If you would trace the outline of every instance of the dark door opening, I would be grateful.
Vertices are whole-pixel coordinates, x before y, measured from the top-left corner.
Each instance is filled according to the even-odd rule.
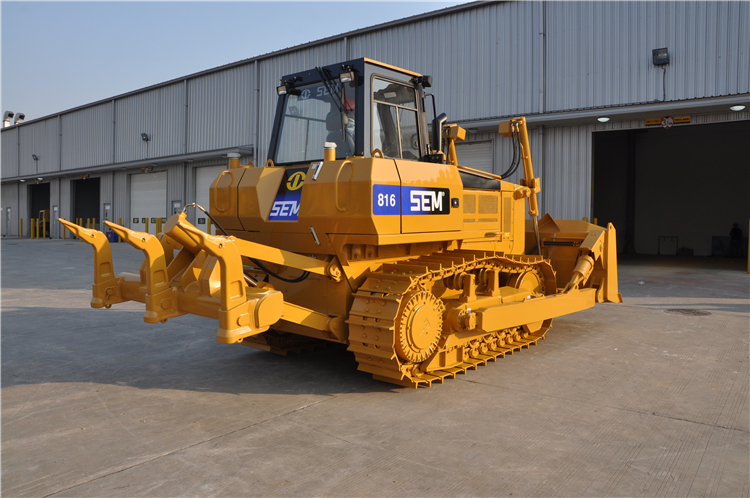
[[[676,126],[670,129],[652,128],[619,131],[597,132],[593,134],[593,188],[592,215],[603,227],[609,222],[614,223],[618,237],[618,252],[646,254],[716,256],[725,255],[729,246],[729,233],[734,223],[738,223],[745,237],[743,254],[746,254],[748,222],[750,216],[750,121],[712,124]]]
[[[95,225],[93,228],[99,229],[101,221],[99,218],[100,214],[100,179],[99,177],[71,181],[72,185],[74,204],[73,214],[76,219],[82,219],[82,224],[85,228],[88,219],[94,220]]]
[[[30,211],[30,218],[34,220],[41,218],[39,221],[39,239],[44,234],[48,237],[50,236],[49,223],[50,195],[50,183],[37,184],[29,185]],[[36,222],[33,221],[35,228],[36,230]]]

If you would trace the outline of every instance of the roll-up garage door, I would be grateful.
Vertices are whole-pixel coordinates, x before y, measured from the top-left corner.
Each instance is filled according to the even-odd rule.
[[[481,170],[489,173],[493,173],[493,145],[490,140],[485,142],[480,142],[460,144],[456,144],[456,152],[459,165]]]
[[[130,195],[131,229],[138,231],[146,231],[146,226],[145,222],[148,218],[148,233],[156,234],[156,218],[166,219],[167,213],[167,172],[159,172],[158,173],[136,174],[131,175],[130,182],[131,191]]]
[[[210,209],[209,194],[209,190],[211,185],[221,172],[225,170],[227,166],[224,165],[220,166],[212,166],[196,168],[196,179],[195,183],[196,187],[195,195],[196,203],[208,211]],[[207,227],[207,216],[198,209],[195,213],[196,221],[196,227],[205,231]],[[215,228],[211,231],[215,233]]]

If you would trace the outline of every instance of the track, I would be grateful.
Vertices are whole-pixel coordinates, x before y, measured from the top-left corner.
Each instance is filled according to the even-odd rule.
[[[551,325],[551,320],[546,320],[537,330],[527,331],[520,327],[483,334],[464,334],[465,339],[459,339],[445,319],[445,304],[456,304],[456,293],[444,300],[434,295],[432,291],[445,292],[451,285],[455,276],[468,273],[477,276],[476,294],[482,293],[482,271],[497,270],[508,283],[519,282],[529,275],[539,284],[536,295],[555,294],[555,273],[549,262],[538,256],[507,256],[481,252],[455,251],[449,253],[426,256],[403,262],[384,265],[380,271],[369,273],[365,282],[354,295],[354,300],[349,316],[349,350],[354,353],[359,364],[359,369],[373,374],[375,379],[410,387],[427,386],[486,364],[490,361],[530,346],[543,338]],[[436,355],[444,355],[443,367],[436,367]],[[411,332],[415,320],[421,333]]]

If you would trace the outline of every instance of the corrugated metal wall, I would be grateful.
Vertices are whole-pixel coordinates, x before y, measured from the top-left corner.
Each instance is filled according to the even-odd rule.
[[[185,152],[185,118],[186,114],[185,83],[181,82],[117,100],[115,106],[115,119],[116,125],[114,162],[119,163],[144,159],[177,155]],[[147,142],[142,140],[141,133],[147,133],[151,139]]]
[[[27,237],[30,233],[29,224],[30,224],[29,209],[30,209],[29,202],[29,186],[26,184],[19,184],[18,189],[18,214],[21,219],[23,219],[23,236]]]
[[[19,127],[15,127],[4,132],[0,133],[1,139],[2,150],[1,154],[2,162],[1,170],[3,179],[18,176],[19,167],[18,162],[19,156],[18,145]]]
[[[60,212],[59,217],[70,221],[73,217],[72,207],[73,202],[71,198],[71,180],[68,178],[61,178],[59,183],[60,193]]]
[[[113,155],[113,103],[106,103],[62,115],[62,170],[67,170],[111,164]]]
[[[60,156],[59,151],[60,140],[59,133],[59,119],[56,117],[19,127],[20,137],[20,175],[27,175],[41,174],[59,171]],[[39,159],[34,162],[32,154],[36,155]]]
[[[236,146],[253,145],[255,120],[253,89],[255,85],[255,71],[254,64],[247,64],[195,78],[188,81],[188,152],[207,151]]]
[[[58,207],[57,217],[59,218],[60,190],[60,183],[63,179],[59,178],[55,178],[50,181],[50,216],[51,220],[49,230],[50,238],[57,238],[61,237],[60,224],[55,221],[54,205]]]
[[[663,83],[666,82],[666,100],[671,101],[750,92],[750,2],[546,2],[547,35],[546,72],[546,112],[592,107],[647,102],[663,99]],[[670,64],[663,69],[652,64],[651,50],[664,47],[669,48]]]
[[[449,120],[466,120],[515,114],[540,112],[539,102],[542,62],[542,2],[501,2],[405,25],[352,37],[348,41],[351,58],[367,57],[432,76],[437,108],[448,115]]]
[[[129,178],[128,171],[115,171],[113,174],[113,204],[112,208],[113,212],[112,216],[114,222],[118,223],[121,217],[123,226],[130,228],[131,227],[129,215],[130,211]]]
[[[166,209],[167,217],[172,216],[172,201],[180,201],[183,207],[185,203],[186,192],[185,189],[186,185],[187,167],[184,163],[179,163],[181,164],[170,165],[167,170],[168,174],[167,179],[167,202],[168,204]]]
[[[18,220],[19,218],[18,191],[20,184],[13,183],[11,184],[2,185],[0,192],[0,196],[2,197],[2,218],[3,222],[2,231],[2,235],[18,236],[19,226]],[[7,233],[6,230],[6,216],[5,211],[9,206],[11,209],[11,217]]]

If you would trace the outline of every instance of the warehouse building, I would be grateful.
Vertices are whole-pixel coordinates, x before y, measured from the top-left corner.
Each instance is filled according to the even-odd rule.
[[[600,225],[611,221],[618,228],[618,250],[650,254],[674,254],[681,247],[703,256],[715,252],[716,236],[726,236],[734,221],[746,228],[750,208],[750,2],[476,2],[391,22],[236,62],[2,129],[2,235],[17,236],[23,219],[23,236],[29,236],[28,219],[49,208],[51,237],[62,237],[56,218],[113,220],[135,230],[155,229],[154,219],[165,218],[192,201],[208,206],[208,186],[226,164],[228,153],[240,153],[242,163],[265,164],[277,97],[276,87],[282,75],[364,56],[432,76],[437,109],[468,130],[467,140],[458,146],[459,163],[500,174],[511,162],[512,148],[496,131],[499,121],[522,114],[528,118],[535,171],[542,178],[541,212],[563,219],[597,218]],[[190,220],[206,230],[206,219],[190,210]]]

